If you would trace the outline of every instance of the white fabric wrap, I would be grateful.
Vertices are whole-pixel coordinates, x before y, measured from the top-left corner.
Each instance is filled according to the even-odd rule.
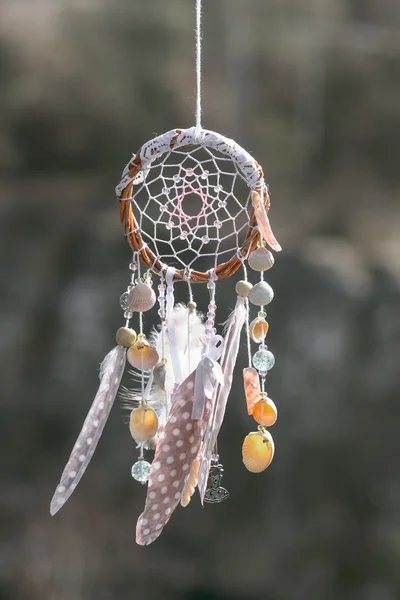
[[[171,358],[174,375],[175,383],[179,385],[182,381],[181,368],[174,321],[174,287],[173,280],[175,272],[175,268],[171,267],[168,267],[166,273],[167,294],[166,307],[166,315],[168,323],[167,327],[170,349]]]
[[[225,155],[230,157],[237,166],[241,174],[250,188],[253,189],[264,186],[262,169],[250,154],[233,140],[225,137],[213,131],[193,128],[180,130],[175,129],[167,132],[145,143],[139,150],[142,167],[143,177],[146,177],[149,168],[154,160],[164,154],[184,146],[193,145],[198,145],[211,148],[220,152]],[[116,189],[117,198],[121,197],[123,189],[129,184],[132,179],[129,175],[127,167],[125,167],[121,180]],[[179,134],[173,146],[171,147],[172,140]],[[138,178],[139,174],[135,179],[135,184],[139,182]]]

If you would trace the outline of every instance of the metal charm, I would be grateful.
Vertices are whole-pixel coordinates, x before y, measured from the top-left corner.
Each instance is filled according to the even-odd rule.
[[[219,464],[219,455],[213,455],[212,458],[208,481],[208,486],[204,498],[204,502],[211,503],[218,503],[223,501],[229,498],[229,492],[225,488],[220,485],[224,470],[222,464]]]

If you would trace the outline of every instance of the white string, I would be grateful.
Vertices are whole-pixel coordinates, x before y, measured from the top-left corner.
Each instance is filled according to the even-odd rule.
[[[201,129],[201,62],[202,58],[201,53],[202,49],[201,44],[202,31],[201,30],[201,18],[202,0],[196,0],[196,129],[199,130]]]

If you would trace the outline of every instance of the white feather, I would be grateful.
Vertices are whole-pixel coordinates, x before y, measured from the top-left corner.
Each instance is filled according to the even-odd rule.
[[[202,315],[194,311],[190,311],[184,304],[179,304],[174,307],[174,317],[175,335],[182,376],[186,379],[191,372],[195,370],[201,358],[201,352],[205,335],[205,326],[203,322]],[[164,425],[168,416],[168,399],[175,382],[167,331],[165,331],[163,337],[160,327],[150,332],[149,343],[156,348],[160,358],[166,358],[165,370],[166,368],[165,391],[160,388],[154,378],[151,389],[146,398],[148,402],[157,413],[160,427]],[[142,397],[141,391],[123,388],[121,395],[123,401],[122,406],[130,411],[137,406]],[[141,381],[141,373],[136,371],[129,371],[136,381]]]

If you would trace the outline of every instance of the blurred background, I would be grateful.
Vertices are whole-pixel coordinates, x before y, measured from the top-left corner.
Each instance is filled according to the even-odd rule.
[[[241,354],[219,447],[231,500],[201,509],[197,497],[187,510],[178,509],[159,540],[144,549],[134,543],[135,524],[144,504],[145,488],[132,481],[129,470],[137,455],[117,404],[89,469],[71,500],[55,518],[49,517],[48,504],[97,386],[98,364],[114,343],[114,331],[123,323],[118,301],[128,282],[130,251],[122,235],[114,186],[131,153],[155,134],[194,124],[194,0],[0,0],[0,100],[1,394],[2,484],[1,491],[0,600],[123,600],[134,597],[149,600],[396,600],[400,598],[400,362],[400,2],[389,0],[204,0],[203,125],[234,138],[262,163],[272,191],[271,221],[283,248],[268,278],[277,294],[269,312],[269,345],[278,360],[269,378],[269,392],[281,413],[273,431],[277,451],[271,467],[263,475],[248,474],[241,462],[241,440],[255,426],[246,413],[240,378],[246,351]],[[234,301],[233,282],[225,282],[218,303],[223,319]]]

